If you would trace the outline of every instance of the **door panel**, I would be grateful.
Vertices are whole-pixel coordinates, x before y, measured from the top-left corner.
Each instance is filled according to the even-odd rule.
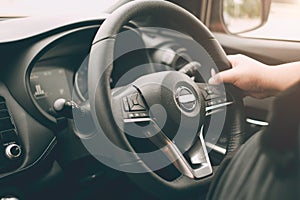
[[[239,53],[247,55],[260,61],[270,65],[275,65],[288,62],[299,61],[300,59],[300,42],[284,41],[273,40],[263,39],[257,39],[241,37],[224,33],[214,33],[214,34],[221,44],[225,50],[227,54],[235,54]]]

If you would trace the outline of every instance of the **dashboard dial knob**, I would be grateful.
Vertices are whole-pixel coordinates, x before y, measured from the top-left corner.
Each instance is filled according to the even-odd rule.
[[[5,153],[6,157],[12,160],[13,159],[19,158],[21,155],[21,147],[17,144],[11,144],[7,146],[5,150]]]

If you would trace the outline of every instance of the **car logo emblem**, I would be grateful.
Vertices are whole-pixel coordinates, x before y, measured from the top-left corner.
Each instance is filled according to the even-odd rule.
[[[194,110],[197,104],[197,99],[195,95],[189,88],[182,86],[178,88],[176,92],[176,100],[180,107],[181,108],[186,111],[190,112]]]

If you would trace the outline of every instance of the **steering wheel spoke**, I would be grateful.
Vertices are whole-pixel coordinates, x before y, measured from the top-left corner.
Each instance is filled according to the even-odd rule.
[[[186,154],[189,160],[191,168],[193,169],[194,176],[197,178],[202,178],[212,174],[212,168],[208,154],[204,140],[203,135],[203,126],[202,128],[198,137],[198,138],[194,144],[191,148]]]
[[[154,137],[149,138],[152,143],[158,147],[167,158],[171,161],[173,161],[172,163],[175,167],[181,174],[186,176],[190,178],[195,178],[195,176],[191,167],[188,162],[180,151],[179,149],[174,142],[169,139],[154,123],[153,127],[155,127],[158,132]]]
[[[212,174],[212,169],[211,165],[203,138],[202,128],[198,138],[195,143],[188,152],[185,153],[185,155],[180,151],[175,142],[168,138],[158,126],[152,120],[153,127],[157,133],[154,137],[149,138],[151,142],[159,148],[170,161],[174,161],[172,163],[179,172],[183,175],[192,179],[197,179],[202,178],[208,176]]]

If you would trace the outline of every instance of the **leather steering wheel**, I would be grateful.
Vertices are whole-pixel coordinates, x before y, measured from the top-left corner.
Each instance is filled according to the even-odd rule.
[[[226,118],[230,118],[230,131],[227,152],[233,151],[243,143],[245,138],[243,128],[242,99],[237,90],[231,86],[225,87],[233,98],[229,101],[225,94],[216,92],[223,101],[215,106],[208,106],[208,101],[204,95],[218,89],[207,84],[197,84],[188,76],[178,71],[160,72],[143,76],[127,86],[112,89],[110,85],[110,79],[113,68],[116,36],[128,22],[137,18],[150,16],[161,22],[168,18],[177,23],[163,23],[159,26],[187,34],[202,46],[221,71],[231,67],[222,48],[208,29],[193,15],[177,5],[164,1],[155,0],[153,1],[134,1],[124,5],[109,15],[99,29],[94,39],[90,54],[88,68],[88,84],[90,105],[93,119],[101,133],[96,133],[85,138],[83,142],[87,148],[96,158],[100,159],[104,158],[109,164],[116,165],[118,169],[127,172],[130,177],[145,189],[163,198],[180,197],[193,194],[197,196],[201,191],[201,185],[207,185],[214,173],[213,167],[211,166],[202,134],[193,134],[200,132],[209,111],[214,111],[221,108],[229,107]],[[174,180],[167,180],[154,172],[155,165],[149,161],[154,155],[142,155],[135,150],[125,133],[133,127],[137,127],[138,132],[149,139],[157,148],[160,153],[154,154],[166,158],[181,173],[180,177]],[[155,105],[162,105],[166,112],[167,118],[163,128],[158,124],[155,115],[156,110],[151,108]],[[196,151],[195,160],[200,159],[198,163],[188,159],[187,154],[193,147]],[[167,130],[181,129],[180,137],[177,136]],[[182,137],[181,132],[187,135]],[[110,149],[109,145],[115,146]]]

